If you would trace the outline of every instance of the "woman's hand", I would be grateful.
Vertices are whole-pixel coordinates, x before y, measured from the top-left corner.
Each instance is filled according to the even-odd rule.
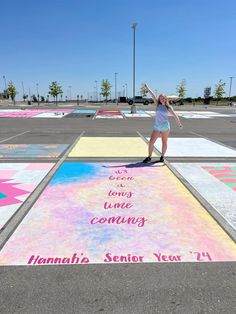
[[[148,85],[145,83],[143,86],[143,87],[148,93],[149,90]]]

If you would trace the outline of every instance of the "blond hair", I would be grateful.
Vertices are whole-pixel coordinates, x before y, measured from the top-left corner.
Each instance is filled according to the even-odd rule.
[[[158,106],[163,103],[160,102],[160,97],[163,97],[165,101],[165,105],[169,111],[170,107],[169,101],[167,96],[163,94],[160,94],[158,97],[157,106]]]

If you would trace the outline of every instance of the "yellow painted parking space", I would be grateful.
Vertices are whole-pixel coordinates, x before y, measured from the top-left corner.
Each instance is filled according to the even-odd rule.
[[[69,155],[69,157],[146,157],[148,153],[148,146],[143,139],[136,137],[82,137],[78,142]],[[153,157],[157,156],[153,151]]]

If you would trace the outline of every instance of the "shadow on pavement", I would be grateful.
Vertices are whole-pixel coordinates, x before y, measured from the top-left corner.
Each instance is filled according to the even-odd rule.
[[[149,163],[145,163],[141,162],[125,164],[122,165],[118,164],[120,165],[115,165],[107,166],[103,165],[102,167],[109,168],[117,168],[122,167],[129,168],[133,168],[150,167],[162,167],[166,165],[162,162],[161,163],[158,159],[158,161],[151,162]]]

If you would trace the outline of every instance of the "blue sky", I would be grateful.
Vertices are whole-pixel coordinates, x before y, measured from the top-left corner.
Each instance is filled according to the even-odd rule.
[[[6,76],[7,81],[12,80],[19,91],[18,100],[22,93],[22,81],[27,92],[29,87],[32,93],[36,93],[36,83],[39,83],[39,93],[46,95],[48,91],[48,86],[51,81],[57,80],[61,85],[66,96],[71,85],[72,98],[77,95],[94,96],[96,79],[98,88],[102,79],[108,79],[113,86],[111,90],[114,94],[114,73],[118,71],[117,80],[118,89],[123,95],[123,85],[128,84],[128,94],[132,96],[132,59],[133,37],[132,23],[137,21],[136,38],[136,81],[137,93],[142,82],[146,82],[159,93],[176,94],[176,85],[184,78],[187,82],[187,95],[193,97],[202,96],[204,87],[211,86],[214,91],[214,85],[221,79],[227,83],[226,90],[227,96],[229,88],[229,76],[236,76],[236,65],[235,61],[236,49],[236,0],[221,1],[217,0],[148,0],[144,1],[136,0],[99,0],[95,1],[65,0],[43,0],[39,1],[27,0],[1,1],[0,8],[1,13],[0,24],[1,47],[0,52],[0,90],[4,89],[4,82],[2,76]],[[236,77],[233,81],[232,94],[236,95]]]

